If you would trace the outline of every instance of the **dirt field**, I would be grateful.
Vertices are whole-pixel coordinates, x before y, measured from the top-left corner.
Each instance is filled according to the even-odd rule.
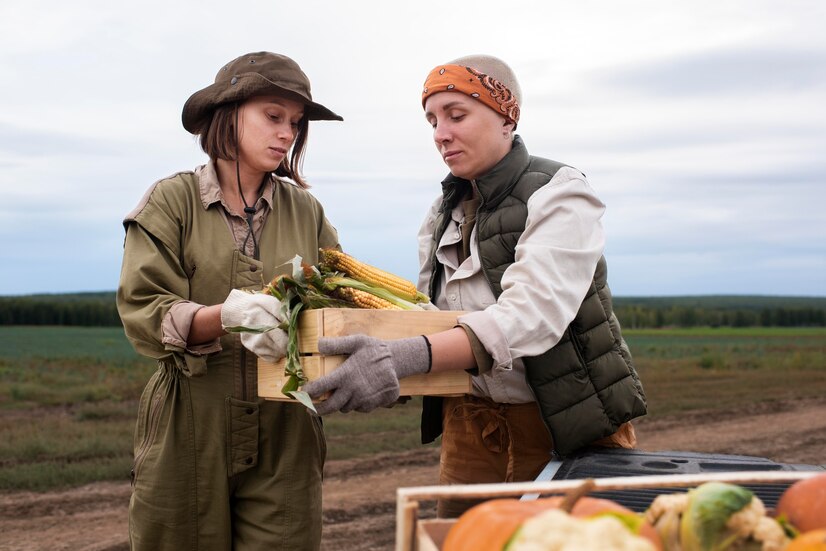
[[[640,449],[650,451],[674,450],[761,456],[786,463],[826,464],[826,401],[812,401],[766,404],[756,404],[748,410],[707,415],[694,414],[679,421],[640,421],[637,426]],[[435,485],[438,471],[438,452],[430,448],[405,453],[372,457],[368,459],[328,462],[324,493],[324,551],[391,549],[394,542],[395,489],[399,486]],[[126,513],[129,496],[129,484],[108,482],[94,484],[68,491],[38,494],[22,492],[0,494],[0,550],[86,550],[105,551],[126,550]],[[422,517],[432,515],[432,504],[426,504]]]

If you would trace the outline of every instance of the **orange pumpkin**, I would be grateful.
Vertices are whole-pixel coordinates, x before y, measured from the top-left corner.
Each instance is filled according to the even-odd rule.
[[[789,545],[787,546],[785,551],[826,551],[826,529],[820,529],[806,532],[793,539]]]
[[[785,515],[786,519],[800,532],[807,532],[819,529],[826,529],[826,472],[810,478],[799,480],[786,489],[777,504],[776,509],[777,516]]]
[[[463,514],[451,528],[442,547],[443,551],[501,551],[519,526],[526,520],[546,510],[559,508],[565,499],[559,496],[529,501],[522,501],[515,499],[499,499],[491,500],[475,506]],[[589,497],[581,497],[575,503],[571,512],[573,516],[583,518],[602,513],[611,512],[634,515],[633,511],[613,501]],[[652,542],[656,549],[662,549],[660,538],[652,526],[644,522],[641,527],[640,535]]]

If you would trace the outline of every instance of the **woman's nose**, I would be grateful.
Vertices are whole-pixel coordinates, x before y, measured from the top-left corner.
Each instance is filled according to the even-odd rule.
[[[433,133],[434,139],[437,143],[442,143],[450,141],[452,135],[446,125],[437,125],[434,129]]]
[[[295,136],[295,130],[292,125],[288,123],[280,126],[278,134],[280,138],[286,139],[291,141]]]

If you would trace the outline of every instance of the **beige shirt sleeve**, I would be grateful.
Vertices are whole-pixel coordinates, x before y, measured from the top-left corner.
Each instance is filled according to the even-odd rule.
[[[476,364],[476,368],[468,371],[475,375],[484,374],[490,372],[493,366],[493,359],[481,341],[476,335],[474,331],[468,325],[459,323],[459,326],[464,329],[467,335]]]
[[[193,346],[186,344],[195,313],[206,306],[189,301],[183,300],[172,305],[162,322],[162,344],[179,347],[196,356],[214,353],[222,350],[219,337],[208,343]]]
[[[460,317],[459,322],[469,327],[493,358],[494,369],[510,369],[515,358],[540,355],[555,345],[573,320],[592,281],[596,265],[604,250],[604,235],[601,219],[605,208],[581,173],[571,168],[561,168],[549,183],[532,195],[528,202],[528,214],[526,227],[516,247],[515,262],[505,272],[502,279],[502,293],[496,303],[482,310]]]
[[[433,252],[433,234],[435,230],[436,219],[440,205],[442,200],[440,195],[433,203],[427,213],[421,225],[417,236],[420,268],[417,284],[418,291],[428,294],[432,267],[431,257]]]

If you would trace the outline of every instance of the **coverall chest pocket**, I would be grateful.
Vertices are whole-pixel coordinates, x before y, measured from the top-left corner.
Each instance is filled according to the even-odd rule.
[[[231,287],[235,289],[252,288],[259,291],[264,286],[263,267],[263,263],[259,260],[253,258],[243,254],[239,251],[235,249],[233,259],[233,265]]]
[[[251,468],[258,464],[259,420],[259,405],[255,402],[246,401],[231,397],[227,397],[225,402],[227,423],[227,458],[228,476],[234,476]]]

